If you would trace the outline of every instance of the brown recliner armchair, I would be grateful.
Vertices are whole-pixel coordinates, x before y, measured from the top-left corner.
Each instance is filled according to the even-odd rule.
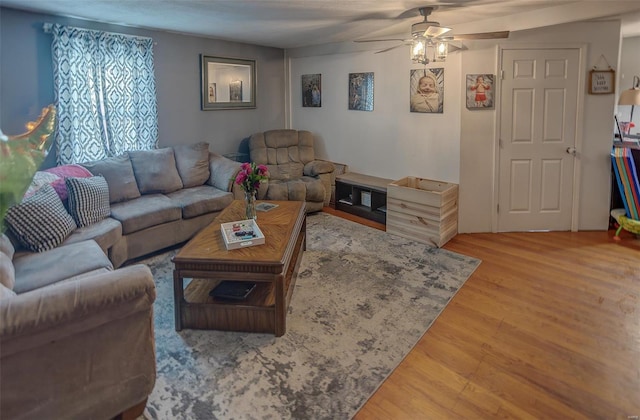
[[[330,203],[332,187],[335,183],[335,168],[332,162],[316,159],[315,154],[313,134],[309,131],[288,129],[279,129],[253,134],[249,140],[250,161],[266,165],[269,170],[269,180],[263,183],[258,191],[258,199],[293,201],[306,201],[306,212],[319,211]]]

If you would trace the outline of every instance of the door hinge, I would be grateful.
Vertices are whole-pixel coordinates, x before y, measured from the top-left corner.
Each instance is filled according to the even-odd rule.
[[[501,80],[504,80],[504,76],[505,74],[504,70],[501,70],[500,72],[500,76]]]
[[[497,213],[499,213],[499,204],[497,204]]]

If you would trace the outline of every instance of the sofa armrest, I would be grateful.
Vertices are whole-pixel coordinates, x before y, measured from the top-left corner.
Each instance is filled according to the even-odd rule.
[[[304,175],[313,177],[317,176],[321,174],[326,174],[333,173],[335,170],[333,163],[328,161],[322,160],[313,160],[304,165],[303,172]]]
[[[233,188],[235,178],[240,170],[241,164],[242,163],[234,161],[216,153],[210,152],[209,157],[210,176],[207,182],[207,184],[227,192],[233,192],[232,188]]]
[[[0,418],[49,418],[53,415],[58,418],[111,418],[146,399],[153,389],[156,377],[153,313],[153,304],[156,294],[152,274],[147,266],[136,265],[82,279],[67,281],[0,300],[0,352],[2,371],[0,378]]]
[[[109,322],[123,318],[137,312],[151,310],[156,297],[156,292],[152,274],[146,265],[133,265],[113,271],[97,274],[92,277],[70,281],[20,294],[12,298],[0,300],[0,343],[3,358],[14,353],[36,347],[96,328]]]

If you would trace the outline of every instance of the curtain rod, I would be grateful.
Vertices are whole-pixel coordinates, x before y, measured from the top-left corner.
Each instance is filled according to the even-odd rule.
[[[154,38],[135,35],[104,31],[92,29],[83,28],[68,26],[76,29],[81,29],[87,31],[96,32],[100,32],[113,35],[117,35],[125,37],[134,38],[153,40]],[[43,23],[43,29],[45,33],[51,33],[52,29],[53,23]],[[153,42],[154,45],[157,45],[157,42]]]

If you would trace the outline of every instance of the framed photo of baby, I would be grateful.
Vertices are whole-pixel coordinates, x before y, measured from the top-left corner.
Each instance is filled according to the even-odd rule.
[[[429,113],[443,113],[444,89],[444,68],[437,68],[425,69],[416,69],[410,70],[410,112]]]
[[[466,74],[466,107],[469,109],[492,109],[494,106],[494,84],[495,76],[491,74]]]

